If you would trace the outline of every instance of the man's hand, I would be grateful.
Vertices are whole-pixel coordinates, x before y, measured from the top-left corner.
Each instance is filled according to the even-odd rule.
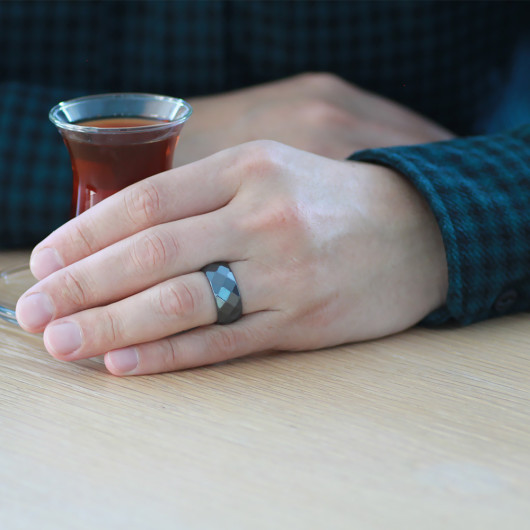
[[[216,96],[190,99],[195,112],[186,127],[175,156],[175,166],[198,160],[226,148],[250,141],[263,139],[274,140],[309,152],[336,159],[344,159],[357,150],[367,148],[424,143],[450,139],[453,135],[438,125],[400,105],[360,89],[331,74],[302,74],[283,80]]]
[[[388,169],[374,165],[333,160],[270,141],[258,141],[222,151],[210,157],[152,177],[119,192],[58,229],[35,248],[31,262],[32,272],[41,280],[18,301],[17,317],[24,330],[44,333],[45,346],[54,357],[69,361],[105,354],[106,367],[116,375],[156,373],[194,367],[265,350],[303,350],[374,338],[406,329],[444,303],[448,284],[444,248],[435,218],[421,196],[403,177]],[[239,285],[243,303],[243,318],[227,326],[215,325],[216,309],[211,289],[201,267],[216,261],[229,261]]]

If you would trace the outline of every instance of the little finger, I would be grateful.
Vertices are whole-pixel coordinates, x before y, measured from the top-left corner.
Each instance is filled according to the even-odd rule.
[[[275,349],[276,331],[281,324],[281,317],[279,311],[264,311],[245,316],[236,322],[226,326],[214,325],[198,328],[182,334],[147,343],[111,351],[105,355],[105,365],[112,374],[120,376],[153,374],[193,368],[220,362],[258,352]]]

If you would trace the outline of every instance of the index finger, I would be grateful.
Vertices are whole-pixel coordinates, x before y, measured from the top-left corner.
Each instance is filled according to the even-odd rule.
[[[201,214],[221,208],[232,199],[238,187],[238,182],[233,178],[228,178],[230,173],[223,170],[229,161],[230,155],[229,151],[222,151],[205,159],[155,175],[130,186],[99,203],[57,229],[34,248],[30,261],[30,267],[33,275],[39,280],[62,268],[129,236],[155,225]]]

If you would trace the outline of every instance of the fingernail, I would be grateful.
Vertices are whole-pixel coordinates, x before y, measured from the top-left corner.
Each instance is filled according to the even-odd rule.
[[[74,352],[79,349],[82,343],[82,337],[81,330],[78,324],[71,322],[65,322],[52,325],[45,330],[44,338],[46,346],[59,356],[65,356]]]
[[[138,353],[136,347],[126,347],[128,348],[116,349],[106,354],[105,359],[106,364],[110,364],[109,368],[112,373],[121,374],[125,374],[131,372],[137,368],[138,364]]]
[[[44,293],[34,293],[21,298],[17,304],[16,312],[18,321],[22,327],[31,329],[42,328],[52,320],[55,309],[50,297]]]
[[[47,247],[38,251],[31,256],[30,263],[30,268],[33,275],[39,280],[64,267],[64,263],[58,252],[53,247]]]

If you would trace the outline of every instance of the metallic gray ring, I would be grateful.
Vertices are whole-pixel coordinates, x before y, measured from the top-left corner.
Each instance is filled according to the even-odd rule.
[[[202,268],[210,284],[215,299],[217,311],[217,324],[228,324],[233,322],[240,318],[242,314],[242,303],[241,298],[236,280],[227,262],[217,262],[208,265]]]

